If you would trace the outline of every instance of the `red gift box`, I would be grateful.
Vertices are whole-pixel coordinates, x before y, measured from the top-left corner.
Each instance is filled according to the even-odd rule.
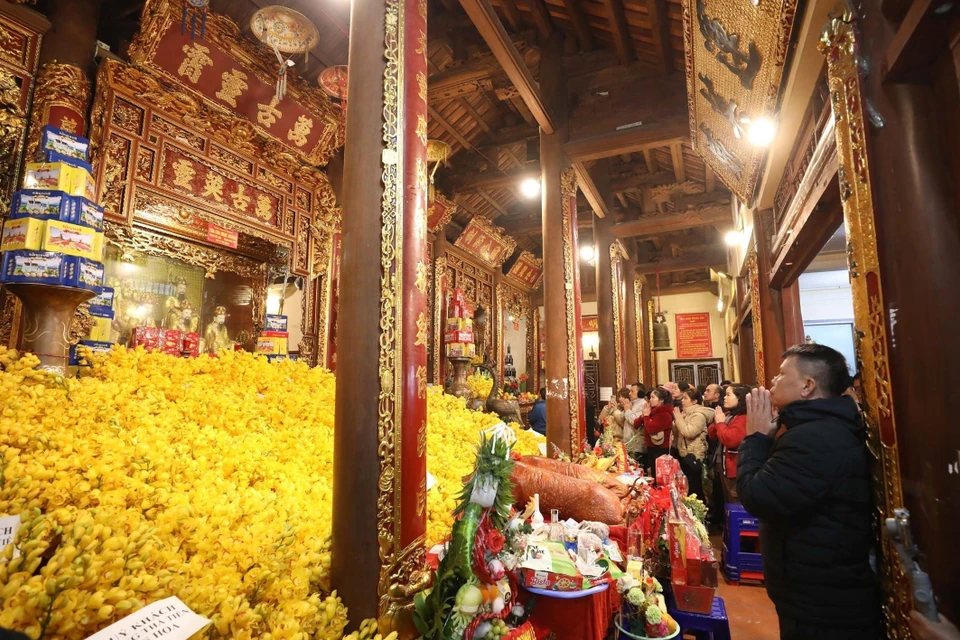
[[[474,333],[471,331],[449,331],[444,334],[444,341],[447,343],[470,343],[474,342]]]
[[[182,346],[181,348],[182,354],[187,355],[190,357],[197,357],[199,354],[199,348],[200,338],[198,333],[194,332],[185,332],[182,336]]]
[[[674,595],[677,609],[681,611],[710,615],[712,611],[713,601],[717,591],[711,587],[682,585],[675,583],[673,587]]]
[[[161,339],[160,335],[162,330],[158,328],[150,327],[135,327],[131,334],[129,342],[129,347],[144,346],[147,351],[151,351],[160,348]]]
[[[678,460],[669,455],[663,455],[656,459],[655,465],[656,475],[656,481],[658,486],[669,486],[677,473],[679,473],[679,464]]]
[[[182,331],[166,329],[168,330],[162,330],[160,346],[161,351],[170,355],[180,356],[182,347],[183,335]]]

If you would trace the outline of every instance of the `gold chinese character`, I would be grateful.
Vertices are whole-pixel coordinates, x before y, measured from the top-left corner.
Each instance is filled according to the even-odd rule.
[[[262,194],[258,194],[256,208],[255,212],[258,217],[267,222],[272,222],[275,212],[271,202],[269,196]]]
[[[419,87],[419,97],[425,101],[427,100],[427,80],[426,75],[422,72],[417,72],[417,80]]]
[[[418,195],[422,194],[426,197],[428,190],[428,183],[426,166],[422,159],[416,159],[416,187],[418,190]]]
[[[79,133],[78,130],[78,122],[76,119],[69,116],[64,116],[61,120],[59,128],[66,132],[75,134]]]
[[[417,450],[418,456],[423,456],[426,450],[426,422],[424,421],[418,430],[417,439]]]
[[[271,127],[282,115],[281,111],[276,108],[277,102],[276,98],[274,97],[269,104],[257,104],[258,112],[257,119],[260,124],[267,127]]]
[[[418,39],[418,47],[415,52],[420,55],[427,55],[427,37],[425,32],[421,30]]]
[[[224,178],[220,175],[211,171],[207,173],[207,174],[202,194],[203,197],[211,197],[218,202],[222,202],[223,200]]]
[[[416,372],[417,386],[417,393],[419,398],[425,399],[427,394],[426,367],[418,364]]]
[[[205,66],[213,66],[213,60],[209,57],[210,49],[194,42],[192,45],[184,45],[181,50],[186,54],[178,69],[178,75],[185,76],[194,84],[198,82]]]
[[[419,0],[418,4],[418,8],[420,16],[425,19],[427,18],[427,0]]]
[[[423,516],[426,506],[426,478],[424,477],[421,481],[421,486],[417,494],[417,517]]]
[[[418,118],[416,130],[416,135],[425,146],[427,143],[427,123],[426,118],[422,115],[418,115]]]
[[[417,332],[414,346],[426,346],[427,336],[427,322],[425,312],[421,311],[416,322]]]
[[[302,147],[308,142],[307,137],[310,133],[314,124],[313,120],[301,114],[297,120],[293,128],[287,134],[287,139],[294,142],[298,147]]]
[[[246,194],[243,186],[238,184],[236,193],[231,195],[234,207],[241,211],[246,211],[251,201],[251,197]]]
[[[237,107],[236,98],[242,94],[248,87],[246,81],[247,75],[239,70],[233,70],[222,73],[222,82],[221,89],[216,92],[216,97],[236,108]]]
[[[192,163],[188,160],[184,159],[180,159],[173,164],[174,176],[174,185],[191,190],[193,189],[192,181],[195,176],[195,170]]]
[[[418,203],[415,212],[414,229],[417,239],[426,237],[427,225],[427,217],[425,209]]]
[[[426,295],[428,284],[428,267],[423,261],[419,261],[416,268],[416,273],[415,286],[422,294]]]

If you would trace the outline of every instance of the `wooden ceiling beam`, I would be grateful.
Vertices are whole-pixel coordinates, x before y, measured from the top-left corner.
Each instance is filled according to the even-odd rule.
[[[464,148],[472,151],[476,151],[475,147],[450,123],[434,108],[428,105],[428,111],[431,120],[436,122],[445,130]]]
[[[495,209],[498,215],[509,215],[507,211],[488,193],[482,189],[478,189],[477,194],[486,202]]]
[[[467,99],[462,97],[457,100],[457,102],[477,123],[487,134],[492,134],[492,129],[482,115],[471,105]]]
[[[644,149],[643,154],[647,167],[649,173],[653,174],[657,173],[658,169],[658,163],[656,158],[653,154],[651,149]]]
[[[450,181],[454,186],[454,191],[464,191],[476,189],[498,189],[515,187],[524,180],[530,178],[540,178],[540,172],[538,167],[524,167],[524,168],[505,172],[498,170],[493,170],[471,175],[459,177],[451,177]]]
[[[708,279],[699,281],[661,286],[660,291],[662,295],[674,295],[690,293],[707,292],[717,294],[717,284]]]
[[[677,182],[681,183],[686,180],[684,163],[681,142],[674,142],[670,144],[673,169]]]
[[[634,58],[630,34],[625,11],[622,0],[602,0],[611,27],[611,31],[619,60],[624,65],[630,64]]]
[[[627,176],[623,176],[611,179],[611,189],[615,193],[640,189],[644,187],[659,186],[669,185],[675,182],[675,177],[673,173],[668,171],[659,171],[655,173]]]
[[[640,236],[657,235],[677,231],[684,229],[708,226],[729,225],[731,221],[730,206],[716,205],[697,210],[681,213],[666,213],[643,215],[638,219],[616,224],[612,227],[613,234],[619,238],[624,238]]]
[[[591,51],[594,47],[593,37],[590,28],[586,15],[583,9],[581,0],[562,0],[569,18],[574,27],[579,43],[579,47],[581,51]]]
[[[519,11],[517,8],[514,0],[500,0],[499,5],[498,5],[502,10],[512,30],[518,33],[523,30],[523,22]]]
[[[610,185],[609,172],[606,161],[601,161],[588,170],[583,163],[573,163],[573,167],[578,179],[578,186],[595,214],[599,217],[604,218],[610,215],[612,195]]]
[[[428,98],[431,103],[443,101],[493,88],[493,78],[499,71],[496,61],[491,58],[480,60],[455,67],[429,76],[428,81]]]
[[[517,89],[524,102],[533,114],[538,124],[545,133],[552,134],[556,129],[554,118],[547,108],[540,93],[540,89],[488,0],[460,0],[463,7],[511,81]]]
[[[542,235],[542,219],[538,216],[531,216],[519,219],[505,220],[498,221],[498,225],[509,235],[513,236],[522,235]],[[592,224],[593,212],[585,214],[578,214],[577,221],[578,228],[590,228]]]
[[[726,265],[726,251],[718,247],[713,247],[709,250],[697,253],[690,253],[681,257],[651,262],[639,263],[635,268],[636,274],[652,274],[657,272],[664,273],[669,273],[708,268],[721,267]]]
[[[527,0],[528,7],[530,11],[533,21],[541,38],[545,41],[551,36],[554,30],[554,25],[549,12],[545,4],[544,0]]]
[[[704,162],[705,170],[705,193],[712,193],[715,189],[715,175],[711,168]]]
[[[689,135],[689,123],[684,112],[682,116],[673,118],[665,122],[648,125],[642,125],[630,128],[568,141],[564,146],[564,150],[571,161],[578,162],[616,156],[625,153],[632,153],[681,142]]]
[[[670,34],[666,0],[646,0],[649,21],[653,37],[653,44],[665,72],[670,74],[673,70],[673,51],[670,41]]]

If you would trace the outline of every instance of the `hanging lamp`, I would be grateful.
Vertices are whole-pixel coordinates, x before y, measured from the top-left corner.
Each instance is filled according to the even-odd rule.
[[[435,198],[434,176],[441,163],[445,164],[450,154],[451,150],[450,146],[446,143],[440,140],[430,139],[427,144],[427,159],[428,165],[433,163],[433,166],[429,173],[428,196],[429,202],[433,202]]]
[[[656,270],[657,300],[657,309],[654,322],[652,328],[653,337],[652,344],[652,351],[668,351],[672,350],[669,334],[668,326],[666,323],[666,311],[662,310],[660,306],[660,274],[659,265],[657,265]]]

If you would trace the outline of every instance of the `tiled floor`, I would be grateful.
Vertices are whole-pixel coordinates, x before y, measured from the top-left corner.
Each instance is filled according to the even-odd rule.
[[[739,586],[728,585],[721,578],[719,594],[724,600],[731,630],[731,640],[779,640],[778,620],[774,606],[768,597],[762,584],[751,581],[742,582]]]

